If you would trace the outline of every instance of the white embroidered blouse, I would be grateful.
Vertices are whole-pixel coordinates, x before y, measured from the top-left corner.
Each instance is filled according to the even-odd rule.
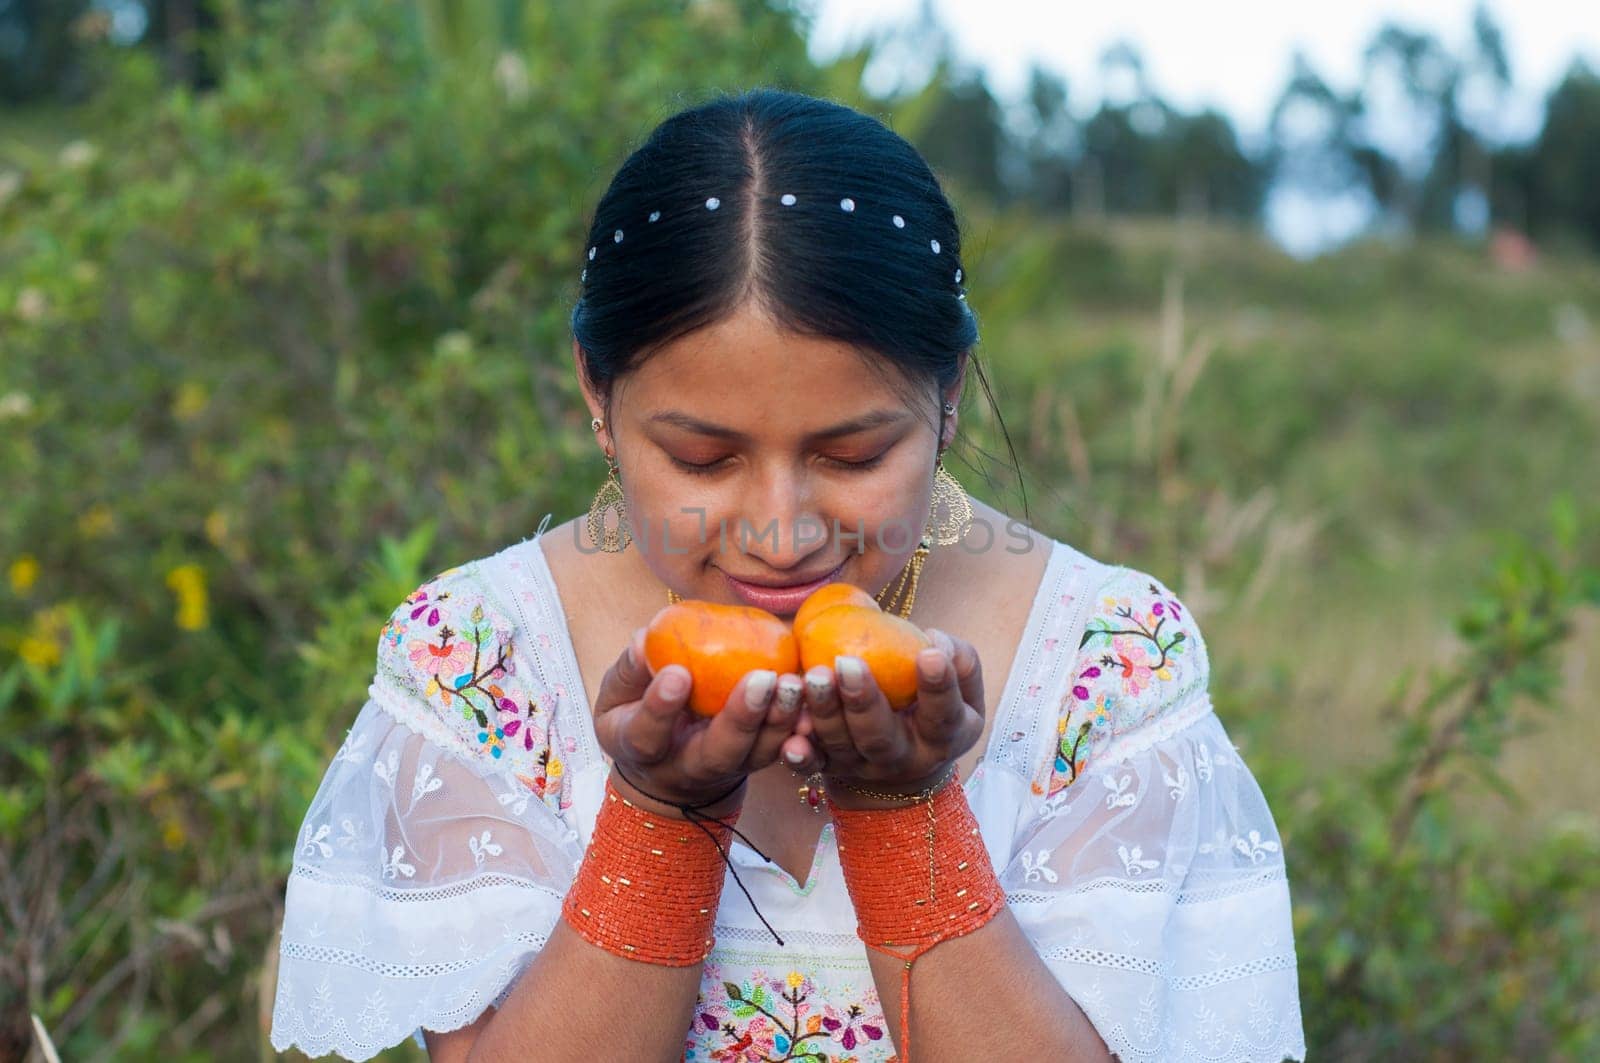
[[[1012,911],[1044,961],[1121,1061],[1305,1059],[1285,857],[1264,795],[1210,706],[1206,647],[1188,610],[1159,582],[1142,572],[1103,564],[1060,542],[1054,542],[980,763],[963,784]],[[271,1042],[362,1061],[420,1031],[458,1029],[501,1001],[552,930],[594,823],[609,765],[598,745],[562,606],[538,536],[438,574],[409,596],[382,628],[369,696],[332,761],[304,819],[288,884]],[[777,947],[738,888],[726,885],[683,1059],[687,1061],[885,1061],[894,1054],[828,824],[803,884],[736,841],[730,856],[757,905],[787,943]],[[1005,1044],[972,1045],[974,1058],[1005,1058]]]

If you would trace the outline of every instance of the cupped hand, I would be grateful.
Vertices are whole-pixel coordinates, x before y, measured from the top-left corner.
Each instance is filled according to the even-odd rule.
[[[773,763],[785,739],[791,737],[801,698],[801,677],[758,670],[744,675],[733,689],[722,712],[707,719],[687,708],[692,675],[680,664],[669,665],[652,675],[645,657],[645,629],[640,627],[602,680],[595,707],[594,726],[600,746],[639,792],[677,804],[701,804],[736,789],[749,773]]]
[[[859,658],[840,657],[833,668],[817,665],[805,675],[805,704],[795,737],[788,739],[783,751],[804,756],[796,770],[821,769],[831,779],[881,790],[913,792],[936,777],[978,741],[984,727],[982,670],[975,648],[968,642],[940,631],[928,631],[936,646],[919,651],[917,661],[918,693],[911,707],[894,711]]]

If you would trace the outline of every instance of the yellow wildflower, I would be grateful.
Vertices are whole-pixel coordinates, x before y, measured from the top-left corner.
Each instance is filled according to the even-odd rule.
[[[177,598],[176,624],[183,630],[198,630],[207,626],[209,610],[206,583],[204,571],[199,565],[190,563],[175,567],[167,573],[166,582]]]
[[[162,834],[163,842],[168,850],[177,850],[183,846],[187,838],[186,832],[181,822],[175,819],[168,819],[164,824]]]
[[[67,626],[65,609],[58,605],[42,610],[35,614],[33,629],[19,641],[18,653],[21,658],[41,668],[50,668],[60,663],[63,652],[63,640]]]
[[[173,416],[180,421],[191,420],[203,412],[208,402],[208,395],[204,386],[194,381],[185,381],[179,388],[172,405]]]
[[[40,569],[37,559],[32,554],[23,554],[14,560],[9,567],[8,572],[9,581],[13,591],[19,594],[25,594],[35,585]]]
[[[799,988],[803,982],[803,978],[801,974],[792,970],[786,977],[786,983],[790,990],[794,990]]]
[[[22,638],[18,647],[18,654],[25,661],[42,668],[49,668],[59,664],[62,654],[61,646],[57,642],[31,634]]]
[[[228,537],[229,524],[227,515],[221,509],[214,509],[205,517],[204,528],[206,537],[213,545],[222,546]]]
[[[115,515],[108,505],[97,503],[88,508],[79,518],[77,524],[80,534],[89,539],[101,538],[113,531],[115,527]]]

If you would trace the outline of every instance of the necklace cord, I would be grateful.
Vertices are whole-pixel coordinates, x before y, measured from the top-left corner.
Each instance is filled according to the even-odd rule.
[[[631,787],[648,798],[680,810],[687,821],[691,822],[709,837],[734,880],[749,902],[752,909],[780,946],[784,946],[784,941],[759,909],[732,864],[728,851],[705,823],[714,822],[729,828],[733,834],[743,841],[769,864],[775,862],[757,846],[733,824],[706,815],[698,810],[721,802],[745,785],[744,779],[716,797],[697,804],[678,802],[653,794],[637,785],[614,761],[611,768]]]

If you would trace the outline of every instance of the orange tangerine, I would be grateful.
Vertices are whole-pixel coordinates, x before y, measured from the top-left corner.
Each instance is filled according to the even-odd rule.
[[[904,709],[915,700],[917,692],[916,656],[921,649],[933,646],[932,640],[915,624],[880,609],[875,604],[871,607],[849,604],[833,605],[816,613],[798,634],[800,664],[805,671],[820,664],[833,668],[835,658],[842,655],[855,656],[863,661],[893,709]]]
[[[848,604],[877,609],[878,605],[875,598],[866,591],[847,582],[833,582],[823,586],[808,596],[796,612],[793,619],[793,629],[798,634],[820,612],[835,605]]]
[[[763,609],[739,605],[728,605],[687,599],[661,609],[646,628],[645,657],[654,674],[673,662],[687,668],[693,678],[688,703],[693,712],[710,717],[721,712],[738,681],[750,671],[767,668],[780,674],[798,672],[797,640],[788,624]]]

